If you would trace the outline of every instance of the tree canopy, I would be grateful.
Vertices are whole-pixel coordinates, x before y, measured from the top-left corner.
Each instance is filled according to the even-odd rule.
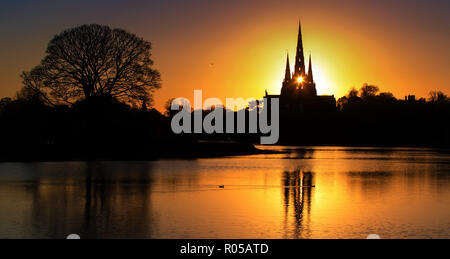
[[[46,55],[38,65],[30,71],[23,72],[22,77],[25,90],[21,93],[31,93],[47,103],[52,105],[61,104],[72,104],[80,100],[88,100],[93,97],[107,97],[132,104],[139,103],[149,104],[152,100],[152,93],[161,86],[160,72],[152,68],[153,62],[151,58],[151,43],[136,35],[121,29],[112,29],[107,26],[93,24],[84,25],[66,30],[54,37],[47,46]]]

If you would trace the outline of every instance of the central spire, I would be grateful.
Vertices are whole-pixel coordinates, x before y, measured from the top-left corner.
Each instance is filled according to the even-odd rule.
[[[299,27],[298,38],[296,54],[295,66],[294,75],[296,77],[300,76],[304,77],[305,75],[305,67],[304,56],[303,47],[302,36],[301,27],[301,23],[299,20]]]

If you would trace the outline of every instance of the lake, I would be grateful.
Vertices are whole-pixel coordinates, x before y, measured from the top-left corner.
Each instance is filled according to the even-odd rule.
[[[258,148],[278,151],[274,153],[234,157],[187,160],[164,160],[143,162],[73,162],[0,163],[0,238],[63,238],[74,232],[84,238],[365,238],[370,234],[377,234],[384,238],[450,238],[450,153],[424,148],[361,148],[339,147],[270,147],[258,146]]]

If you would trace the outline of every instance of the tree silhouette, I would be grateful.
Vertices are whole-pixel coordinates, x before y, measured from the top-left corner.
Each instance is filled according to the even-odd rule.
[[[348,99],[356,97],[358,97],[358,90],[355,89],[357,88],[352,87],[349,91],[347,97]]]
[[[396,99],[392,93],[390,92],[384,92],[380,93],[377,97],[379,102],[383,103],[394,102],[396,101]]]
[[[352,87],[349,91],[347,95],[342,97],[338,99],[337,104],[338,109],[341,110],[350,103],[358,103],[362,100],[360,99],[362,98],[358,97],[358,90],[354,87]]]
[[[429,94],[429,101],[435,103],[441,103],[450,102],[450,98],[442,92],[440,91],[431,91]]]
[[[39,65],[28,72],[23,72],[22,76],[25,92],[38,93],[44,101],[50,104],[64,103],[71,104],[80,100],[88,100],[94,97],[106,97],[133,104],[137,102],[148,104],[152,101],[152,94],[154,90],[160,88],[160,73],[152,68],[153,62],[150,57],[151,43],[135,35],[120,29],[112,29],[107,26],[92,24],[68,29],[57,35],[49,42],[45,56]]]
[[[12,99],[8,97],[3,97],[5,98],[0,99],[0,112],[3,112],[4,108],[13,101],[12,100]]]
[[[378,94],[379,88],[376,86],[371,85],[367,84],[364,84],[362,88],[360,90],[360,97],[363,99],[367,99],[376,96],[377,92]]]
[[[171,99],[167,100],[164,106],[164,115],[169,116],[169,117],[173,115],[174,113],[171,109],[172,102],[176,99],[174,98],[169,98]],[[181,107],[180,107],[181,109],[180,110],[183,108]]]

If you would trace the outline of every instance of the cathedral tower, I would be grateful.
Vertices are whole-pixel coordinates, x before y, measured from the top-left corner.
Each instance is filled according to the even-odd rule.
[[[302,37],[301,24],[299,21],[299,28],[297,45],[296,54],[295,65],[293,77],[296,79],[300,76],[304,78],[305,76],[305,68],[304,55]]]
[[[310,52],[309,59],[308,70],[305,69],[306,65],[303,44],[301,25],[299,21],[298,35],[296,51],[294,69],[291,69],[289,59],[289,55],[287,55],[286,62],[285,75],[282,84],[280,95],[269,95],[266,90],[265,98],[269,100],[273,98],[279,98],[281,112],[288,115],[294,115],[298,114],[312,116],[318,112],[328,111],[332,112],[336,110],[336,101],[333,95],[317,95],[317,91],[313,76],[312,57]]]
[[[308,73],[306,70],[306,63],[304,57],[303,41],[302,38],[301,23],[299,22],[298,38],[297,43],[295,62],[294,70],[291,71],[289,60],[289,55],[287,55],[285,74],[284,79],[282,83],[281,94],[281,99],[287,106],[291,106],[293,107],[298,106],[299,102],[303,102],[309,99],[314,99],[317,95],[316,86],[313,78],[312,63],[311,53],[309,57]]]

